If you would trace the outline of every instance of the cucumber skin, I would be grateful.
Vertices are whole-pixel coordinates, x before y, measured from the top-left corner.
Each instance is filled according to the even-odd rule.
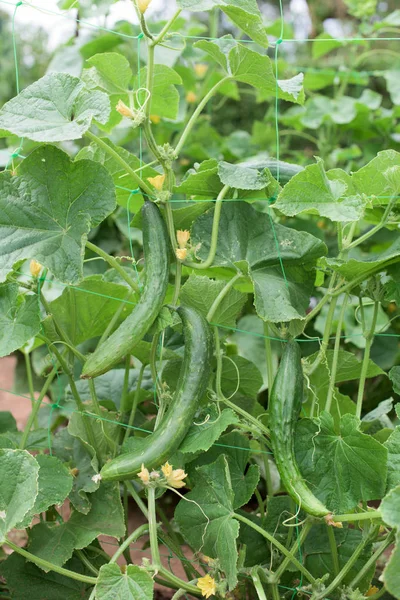
[[[303,382],[304,378],[302,369],[300,348],[297,342],[290,341],[286,345],[271,393],[269,404],[269,418],[271,443],[277,468],[286,491],[299,507],[313,516],[322,517],[331,513],[314,495],[306,484],[301,474],[295,459],[294,444],[295,427],[301,410],[303,394]]]
[[[294,176],[305,169],[301,166],[293,163],[289,163],[282,161],[278,161],[271,159],[270,161],[266,160],[266,166],[270,171],[272,176],[276,178],[278,174],[277,161],[279,164],[279,183],[285,184]]]
[[[146,269],[146,276],[143,291],[139,300],[132,312],[118,328],[88,359],[83,368],[81,378],[87,378],[96,377],[108,371],[124,357],[143,337],[154,322],[162,307],[168,284],[169,276],[169,241],[166,226],[159,209],[153,202],[146,201],[141,210],[143,223],[143,247]]]
[[[206,391],[210,373],[210,367],[212,355],[212,334],[208,323],[205,318],[192,308],[180,307],[177,311],[183,322],[185,345],[184,357],[175,394],[170,406],[156,431],[151,434],[146,438],[140,451],[122,454],[104,465],[101,471],[102,481],[132,479],[141,469],[142,464],[150,470],[159,467],[171,458],[183,440],[192,422],[200,401]]]

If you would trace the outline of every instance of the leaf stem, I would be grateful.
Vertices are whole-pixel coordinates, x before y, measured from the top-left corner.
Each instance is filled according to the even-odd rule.
[[[365,384],[367,376],[370,356],[370,352],[374,337],[378,314],[379,306],[380,305],[379,301],[374,301],[374,310],[372,320],[371,327],[368,333],[363,333],[366,341],[360,376],[357,400],[356,412],[356,416],[361,419],[362,406],[364,394]]]
[[[146,364],[142,364],[139,373],[137,381],[136,388],[134,396],[131,410],[129,418],[128,425],[126,428],[123,443],[128,439],[131,432],[131,428],[133,425],[138,404],[140,395],[141,385],[143,378],[145,368]]]
[[[125,169],[127,173],[132,176],[137,186],[141,188],[145,193],[145,194],[151,198],[153,195],[153,191],[129,164],[110,146],[101,138],[97,136],[90,131],[87,131],[85,134],[88,138],[99,146],[104,150],[118,162]]]
[[[342,305],[339,316],[336,332],[334,349],[328,389],[325,407],[324,410],[330,412],[335,386],[337,372],[340,347],[342,326],[347,306],[348,299],[348,295],[346,294],[343,300]]]
[[[75,552],[77,556],[89,571],[90,571],[97,577],[99,573],[98,569],[95,568],[86,556],[82,550],[75,550]]]
[[[35,422],[43,400],[57,372],[57,367],[55,366],[50,373],[47,378],[38,397],[35,401],[30,415],[24,429],[21,440],[20,445],[20,449],[25,449],[30,431],[32,426]]]
[[[397,193],[392,195],[385,210],[380,222],[360,237],[355,240],[346,247],[346,250],[349,250],[363,243],[368,239],[374,235],[383,228],[386,224],[391,211],[394,205],[396,204],[398,195]]]
[[[16,552],[21,555],[29,561],[35,563],[39,568],[50,570],[59,573],[59,574],[70,578],[79,581],[93,585],[97,584],[97,578],[92,577],[77,573],[61,567],[57,566],[50,562],[38,557],[23,549],[18,546],[6,538],[5,542],[8,546]]]
[[[129,546],[129,545],[133,543],[138,539],[149,531],[149,525],[146,523],[137,528],[134,532],[129,535],[120,546],[109,561],[110,564],[116,563],[119,558]]]
[[[131,356],[129,352],[125,358],[125,364],[124,377],[122,393],[120,408],[120,412],[123,418],[127,411],[127,401],[129,394],[129,381],[131,362]]]
[[[137,283],[129,276],[123,267],[115,258],[104,251],[99,247],[89,241],[86,242],[86,247],[90,250],[104,259],[111,267],[115,269],[126,282],[135,292],[139,292],[139,287]]]
[[[158,35],[152,40],[150,44],[151,46],[155,46],[161,43],[171,27],[179,16],[182,11],[178,9],[171,18],[162,29]]]
[[[230,290],[238,280],[242,278],[243,274],[239,272],[234,277],[229,280],[219,293],[212,304],[207,314],[206,319],[211,323],[212,320],[219,306]]]
[[[209,268],[212,264],[214,260],[216,254],[218,238],[219,224],[221,215],[223,198],[224,199],[230,188],[229,186],[225,185],[219,193],[215,203],[214,213],[211,237],[209,254],[206,260],[200,263],[196,263],[187,261],[183,264],[188,267],[198,269],[205,269]]]
[[[289,551],[291,556],[295,556],[301,547],[308,535],[312,527],[312,520],[307,520],[302,529],[300,534]],[[287,569],[287,568],[292,561],[290,556],[286,556],[274,573],[271,578],[271,583],[279,583],[280,579],[282,575]]]
[[[161,560],[159,550],[157,530],[157,523],[155,505],[155,487],[148,487],[148,523],[150,539],[150,546],[151,550],[152,562],[156,570],[159,570],[161,566]]]
[[[257,594],[259,600],[267,600],[267,597],[256,568],[252,568],[254,569],[251,569],[251,575],[254,586],[256,590]]]
[[[266,361],[268,384],[268,392],[270,395],[274,379],[274,372],[273,357],[272,346],[270,336],[270,332],[269,327],[267,322],[265,322],[263,327],[264,331],[265,348],[266,356]]]
[[[350,584],[351,589],[355,589],[357,585],[362,579],[369,570],[376,562],[381,555],[392,542],[393,542],[395,535],[394,531],[391,531],[384,541],[383,540],[374,553],[369,559],[363,566],[357,574]]]
[[[126,487],[139,508],[147,520],[148,518],[148,509],[131,482],[127,481],[124,482],[125,487]]]
[[[295,556],[268,532],[253,522],[249,519],[237,513],[233,513],[232,517],[244,523],[256,531],[265,538],[271,543],[277,547],[278,549],[284,556],[289,558],[291,563],[293,563],[296,567],[307,579],[311,583],[315,583],[316,581],[312,574],[303,566]]]
[[[354,513],[338,514],[332,515],[332,521],[337,522],[355,522],[363,520],[368,520],[381,519],[382,517],[380,510],[368,510],[367,512],[359,513]]]
[[[339,574],[340,570],[337,547],[337,543],[335,538],[334,529],[331,525],[326,524],[327,532],[329,543],[330,550],[332,558],[333,569],[333,573],[335,577]]]
[[[134,297],[135,292],[130,290],[125,298],[121,300],[117,309],[113,315],[101,337],[97,345],[98,348],[108,337],[116,324],[122,313],[125,309],[125,303],[131,300],[132,297]]]
[[[31,399],[32,407],[33,411],[35,404],[35,395],[33,381],[32,369],[30,356],[29,352],[24,351],[24,355],[26,368],[26,372],[28,383],[29,394]],[[38,426],[38,422],[37,415],[36,413],[34,421],[35,430]]]
[[[179,155],[187,139],[199,116],[206,105],[220,87],[232,78],[230,76],[226,76],[214,85],[204,97],[200,102],[196,109],[192,115],[183,132],[179,140],[175,149],[177,155]]]

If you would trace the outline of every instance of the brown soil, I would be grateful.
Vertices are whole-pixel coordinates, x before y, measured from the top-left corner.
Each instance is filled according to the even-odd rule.
[[[14,380],[14,371],[17,359],[13,356],[0,359],[0,411],[10,411],[15,418],[19,429],[23,428],[30,413],[31,409],[30,401],[26,398],[11,393],[13,388]],[[177,576],[187,581],[185,573],[179,560],[175,558],[171,558],[168,549],[160,545],[160,553],[163,564]],[[131,550],[131,555],[132,563],[140,565],[143,558],[150,558],[150,552],[148,548],[142,549],[147,544],[142,540],[132,545]],[[129,530],[132,531],[145,522],[144,518],[141,512],[136,510],[133,505],[130,512],[129,525]],[[170,600],[174,592],[162,586],[156,584],[155,600]],[[116,543],[115,539],[102,536],[101,541],[103,547],[106,552],[111,555],[114,553]],[[61,507],[61,513],[65,515],[68,510],[68,507]],[[15,534],[20,538],[20,544],[24,541],[25,537],[19,534]],[[123,564],[123,558],[120,563]],[[192,558],[188,555],[188,559]]]

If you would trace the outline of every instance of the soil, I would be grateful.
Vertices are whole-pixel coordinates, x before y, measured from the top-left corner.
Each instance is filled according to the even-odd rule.
[[[23,429],[31,410],[31,402],[25,397],[16,395],[12,393],[14,382],[16,360],[15,356],[11,356],[0,359],[0,411],[10,411],[16,420],[19,429]],[[177,576],[185,580],[187,580],[183,567],[179,560],[170,556],[169,550],[165,546],[160,546],[160,553],[163,564]],[[147,548],[147,542],[142,540],[131,547],[131,555],[132,563],[140,566],[143,558],[150,558],[150,552]],[[135,509],[133,502],[130,507],[129,530],[132,531],[145,522],[144,518],[141,512]],[[175,592],[157,584],[156,583],[155,600],[170,600]],[[116,539],[101,536],[100,541],[105,551],[111,555],[115,552]],[[64,506],[59,510],[65,517],[68,512],[68,506]],[[22,543],[26,536],[17,535]],[[192,557],[189,552],[185,554],[187,555],[189,561]],[[120,563],[123,564],[123,558]]]

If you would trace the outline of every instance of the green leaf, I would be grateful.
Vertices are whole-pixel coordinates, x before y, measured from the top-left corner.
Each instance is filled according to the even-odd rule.
[[[380,511],[383,519],[385,523],[391,527],[398,529],[400,528],[400,486],[397,486],[388,493],[383,499],[380,505]]]
[[[391,185],[387,175],[388,169],[395,167],[400,167],[400,153],[391,149],[378,152],[376,157],[352,175],[352,181],[359,193],[362,193],[368,196],[380,196],[384,195],[388,196],[395,191]],[[377,205],[388,204],[389,198],[380,198]]]
[[[6,560],[0,564],[0,574],[4,577],[13,600],[53,600],[82,600],[88,597],[89,591],[92,586],[59,574],[52,571],[45,573],[39,568],[31,562],[27,561],[21,556],[14,551]],[[84,569],[80,559],[74,558],[67,563],[65,567],[78,573],[83,573]],[[93,575],[92,573],[84,573],[86,574]]]
[[[25,450],[0,449],[0,471],[2,474],[2,482],[0,498],[0,543],[4,543],[6,536],[25,516],[27,512],[31,510],[35,502],[38,492],[38,478],[39,466],[36,460]]]
[[[387,449],[388,453],[388,464],[387,487],[387,491],[399,485],[400,483],[400,427],[396,427],[384,444]]]
[[[2,434],[10,431],[13,432],[17,432],[17,424],[15,419],[11,412],[7,411],[0,411],[0,434]]]
[[[61,524],[44,522],[34,526],[30,531],[29,551],[37,556],[61,567],[72,556],[74,549],[83,549],[100,535],[106,535],[120,539],[125,533],[124,518],[118,484],[102,484],[99,489],[90,496],[91,506],[90,512],[86,515],[79,512],[73,512],[69,520]]]
[[[220,280],[212,280],[205,276],[191,275],[181,289],[180,297],[182,304],[195,308],[205,316],[206,316],[211,307],[221,291],[225,287],[226,283]],[[241,311],[247,299],[247,295],[232,288],[220,303],[213,317],[213,324],[227,327],[234,326],[238,315]]]
[[[239,164],[231,164],[223,161],[218,164],[218,174],[221,181],[224,185],[230,185],[228,187],[245,190],[262,190],[270,183],[271,177],[267,169],[260,173],[257,169],[242,166]]]
[[[391,595],[398,599],[400,598],[400,534],[397,532],[396,539],[396,544],[388,562],[387,562],[384,570],[382,576],[381,576],[387,590]]]
[[[400,70],[398,69],[394,69],[390,70],[385,70],[382,74],[386,81],[387,91],[389,92],[391,100],[393,104],[399,106],[400,104],[400,84],[399,80]]]
[[[392,367],[389,373],[389,377],[392,382],[393,386],[393,388],[396,394],[400,394],[400,366],[396,366]]]
[[[84,422],[90,420],[91,426],[96,444],[96,448],[103,457],[110,457],[110,446],[114,447],[120,431],[120,426],[117,420],[117,413],[109,411],[100,406],[101,414],[101,418],[98,418],[96,414],[88,408],[86,416],[76,411],[70,416],[70,420],[68,424],[68,430],[71,435],[80,439],[85,444],[92,456],[95,454],[95,450],[91,445]]]
[[[230,356],[225,358],[222,370],[221,383],[222,391],[226,397],[230,397],[237,393],[250,398],[256,398],[263,383],[263,378],[257,366],[252,362],[241,356]]]
[[[303,212],[310,212],[330,219],[335,222],[351,222],[359,220],[363,216],[364,202],[359,195],[346,196],[347,186],[344,181],[337,180],[329,181],[325,171],[323,161],[317,157],[317,164],[307,166],[304,170],[296,175],[286,184],[275,202],[274,207],[287,216],[294,216]]]
[[[236,540],[239,533],[239,523],[232,518],[234,493],[232,487],[228,463],[225,456],[220,456],[215,463],[197,469],[193,490],[187,494],[179,503],[175,511],[175,517],[184,536],[195,550],[203,553],[208,556],[219,560],[222,570],[225,572],[229,589],[233,589],[237,583],[237,557]]]
[[[125,208],[129,207],[130,212],[134,213],[139,211],[144,201],[143,197],[131,175],[127,174],[124,168],[122,168],[120,162],[113,157],[102,148],[94,143],[81,149],[74,160],[90,159],[103,165],[111,175],[115,186],[116,199],[118,204]],[[116,152],[133,170],[137,170],[142,166],[139,159],[127,150],[114,144],[106,137],[101,139]],[[141,172],[142,179],[146,179],[160,174],[150,167],[144,166]]]
[[[354,416],[349,414],[342,416],[339,430],[335,430],[332,415],[324,411],[317,422],[308,418],[299,421],[295,439],[296,455],[301,472],[316,496],[334,512],[347,512],[354,509],[359,501],[382,499],[386,486],[387,468],[387,449],[370,436],[359,431],[360,420]]]
[[[0,286],[0,357],[6,356],[22,346],[31,338],[35,336],[40,330],[40,316],[38,299],[36,295],[28,295],[18,296],[19,288],[18,284],[4,284]]]
[[[129,565],[122,571],[120,566],[116,564],[110,564],[101,566],[96,587],[96,600],[153,600],[154,584],[152,577],[142,568],[135,565]]]
[[[312,55],[313,59],[316,59],[326,55],[334,49],[343,46],[343,43],[334,39],[332,36],[325,32],[323,32],[317,36],[314,40],[312,44]]]
[[[89,128],[93,119],[105,124],[109,118],[110,106],[107,95],[99,91],[88,91],[81,80],[66,73],[51,73],[43,77],[20,92],[20,94],[6,103],[0,111],[0,127],[16,135],[40,142],[55,142],[79,139]]]
[[[131,291],[126,286],[105,281],[102,276],[94,275],[86,278],[76,287],[68,286],[61,295],[49,304],[52,314],[75,345],[81,344],[85,340],[102,335],[114,314],[120,306],[122,301],[125,305],[119,318],[115,324],[117,326],[129,315],[136,303]]]
[[[237,424],[239,421],[237,416],[231,409],[227,408],[219,412],[214,404],[210,404],[203,410],[197,418],[198,423],[191,425],[184,439],[179,448],[179,452],[186,454],[191,453],[196,453],[200,451],[207,451],[221,435],[226,430],[228,426]]]
[[[150,102],[150,108],[151,114],[174,120],[178,117],[179,103],[179,92],[174,85],[182,85],[182,80],[179,74],[175,70],[165,65],[155,64],[153,74],[153,90]],[[140,87],[138,82],[145,82],[147,75],[147,66],[140,70],[140,78],[135,79],[134,88]],[[142,103],[146,102],[146,97],[143,93]]]
[[[100,485],[92,479],[99,471],[97,458],[91,454],[84,443],[78,438],[73,436],[69,433],[67,428],[63,428],[54,436],[53,445],[53,450],[56,456],[69,466],[70,470],[74,473],[72,489],[69,495],[69,498],[75,509],[84,514],[89,512],[91,505],[91,493],[95,492]]]
[[[15,263],[23,259],[35,259],[45,266],[63,283],[75,283],[82,279],[84,247],[89,229],[99,224],[112,212],[115,206],[114,186],[110,176],[101,165],[88,161],[72,162],[65,153],[53,146],[42,146],[31,153],[20,165],[16,177],[7,172],[2,173],[0,177],[0,280],[3,281]]]
[[[176,193],[183,193],[189,196],[204,196],[211,200],[215,199],[218,195],[222,188],[221,180],[218,175],[218,162],[214,159],[203,161],[203,162],[187,172],[185,177],[181,183],[175,189]]]
[[[177,0],[177,4],[181,9],[193,11],[197,12],[211,10],[217,6],[245,33],[256,42],[263,47],[268,47],[268,39],[266,35],[262,20],[262,16],[259,10],[256,0]]]
[[[246,202],[225,202],[222,207],[216,256],[214,266],[232,267],[236,266],[249,273],[254,286],[256,311],[261,318],[272,322],[289,321],[293,319],[304,319],[314,285],[314,276],[313,269],[318,258],[326,253],[326,247],[322,242],[308,233],[296,231],[274,223],[268,215],[257,212]],[[209,254],[214,208],[197,219],[192,228],[192,240],[194,245],[201,244],[197,255],[204,260]],[[282,264],[285,272],[282,272]]]
[[[88,59],[87,62],[92,67],[90,75],[90,81],[111,95],[126,94],[128,90],[129,84],[133,76],[128,60],[121,54],[114,52],[96,54]]]
[[[46,511],[50,506],[62,504],[72,489],[73,478],[67,467],[56,457],[44,454],[36,456],[36,460],[39,466],[38,487],[38,493],[34,504],[32,508],[25,516],[22,522],[17,527],[21,529],[28,527],[34,516]]]

